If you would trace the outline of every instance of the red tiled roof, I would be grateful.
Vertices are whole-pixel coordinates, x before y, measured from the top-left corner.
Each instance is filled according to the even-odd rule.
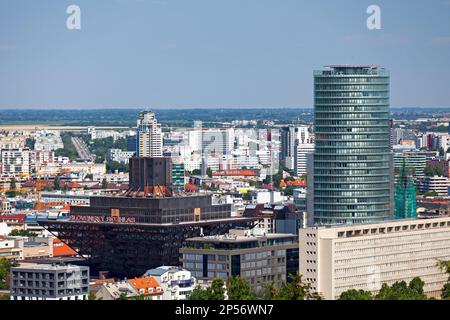
[[[54,257],[63,256],[70,256],[77,255],[77,252],[75,251],[66,244],[59,239],[58,240],[57,238],[53,240],[53,255]]]
[[[136,278],[128,280],[128,281],[139,293],[143,288],[145,296],[146,295],[159,295],[163,294],[163,290],[160,286],[158,282],[152,277],[151,276]],[[153,292],[149,292],[148,288],[153,288]],[[160,291],[157,291],[157,288],[160,288]]]
[[[0,215],[0,222],[10,221],[12,220],[16,221],[20,224],[24,224],[26,216],[25,214],[4,214]]]
[[[214,172],[211,174],[214,176],[257,176],[257,173],[253,171],[249,170],[224,170],[226,171],[222,171]]]

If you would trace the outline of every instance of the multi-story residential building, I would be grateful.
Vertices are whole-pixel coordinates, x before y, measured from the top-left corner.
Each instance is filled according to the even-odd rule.
[[[23,251],[22,251],[20,247],[16,246],[16,244],[14,238],[0,236],[0,260],[1,258],[12,259],[20,259],[21,256]]]
[[[22,266],[11,268],[10,292],[11,300],[88,300],[89,275],[89,268],[81,266],[54,264],[22,264]]]
[[[308,126],[289,126],[281,128],[281,142],[280,159],[285,167],[291,170],[294,170],[295,166],[296,148],[295,150],[296,145],[310,144],[311,140]]]
[[[438,265],[439,260],[450,260],[450,217],[427,219],[408,219],[368,224],[359,224],[345,226],[317,227],[311,227],[299,230],[300,272],[311,286],[313,290],[322,294],[325,299],[338,299],[342,292],[352,289],[370,291],[375,294],[381,287],[383,283],[390,285],[398,281],[404,281],[408,282],[415,277],[419,277],[425,282],[424,293],[431,297],[439,297],[443,286],[448,281],[448,276]]]
[[[294,149],[294,172],[296,176],[300,176],[308,174],[307,173],[307,155],[313,153],[314,151],[314,144],[309,143],[305,144],[297,144],[296,142]]]
[[[233,128],[193,128],[189,133],[188,142],[192,149],[192,151],[197,152],[205,156],[213,154],[224,155],[231,154],[234,147],[235,133]]]
[[[442,176],[427,176],[423,178],[422,178],[419,183],[419,189],[421,193],[431,192],[435,192],[438,196],[445,196],[449,195],[449,187],[450,185],[449,178]]]
[[[396,176],[399,174],[403,165],[403,161],[405,161],[406,167],[408,173],[413,175],[413,178],[419,178],[424,177],[424,170],[426,166],[426,155],[422,153],[411,151],[404,152],[396,152],[394,155],[394,167]]]
[[[163,136],[160,123],[159,125],[154,112],[148,111],[144,111],[139,114],[139,117],[137,123],[137,132],[136,136],[137,140],[136,149],[136,155],[139,157],[162,157],[162,142]]]
[[[261,290],[264,286],[273,282],[277,286],[288,280],[288,274],[295,274],[298,270],[298,249],[297,236],[293,234],[265,234],[261,228],[258,232],[247,230],[230,230],[230,234],[213,236],[191,238],[186,240],[186,245],[180,249],[181,259],[184,268],[191,270],[198,280],[208,281],[218,278],[226,279],[231,276],[239,276],[247,280],[253,290]]]
[[[175,190],[180,191],[184,191],[185,183],[185,167],[183,162],[176,161],[172,161],[171,173],[172,179],[172,186]]]
[[[189,296],[196,285],[196,279],[189,270],[174,266],[162,266],[154,269],[150,269],[145,272],[144,277],[152,276],[160,285],[164,291],[162,300],[186,300]]]
[[[387,70],[371,65],[335,65],[323,70],[314,72],[314,87],[315,97],[314,120],[315,148],[312,165],[309,169],[308,180],[312,187],[308,189],[308,206],[309,214],[314,218],[308,219],[311,223],[324,224],[357,223],[372,222],[390,219],[393,211],[393,168],[390,147],[389,82],[389,74]]]
[[[1,149],[1,157],[2,175],[26,175],[30,174],[30,150],[27,148],[21,148],[17,149]]]
[[[128,164],[129,160],[135,153],[136,152],[130,151],[124,151],[120,149],[109,149],[107,152],[106,157],[106,161],[109,162],[113,161],[125,164]]]

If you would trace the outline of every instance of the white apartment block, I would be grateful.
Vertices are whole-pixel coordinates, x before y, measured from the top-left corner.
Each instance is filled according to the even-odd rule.
[[[419,277],[425,282],[424,291],[429,297],[439,297],[443,286],[448,281],[448,276],[438,265],[439,260],[450,260],[450,217],[430,219],[411,219],[378,223],[327,227],[312,227],[299,230],[299,269],[305,280],[310,283],[313,290],[322,294],[325,299],[338,299],[342,292],[352,289],[370,291],[376,294],[383,283],[391,285],[397,281],[404,281],[408,282],[415,277]]]
[[[21,174],[26,175],[30,174],[30,150],[26,148],[21,148],[17,149],[1,149],[1,161],[2,169],[1,171],[3,175],[17,175]]]
[[[294,171],[295,175],[299,176],[308,174],[307,173],[307,155],[314,152],[315,144],[306,143],[304,144],[296,144],[294,150]]]
[[[156,268],[147,270],[144,276],[152,276],[160,285],[164,289],[163,300],[187,300],[187,299],[197,284],[197,280],[193,277],[191,272],[186,269],[180,267],[172,266],[163,266]]]
[[[162,144],[163,136],[160,123],[159,125],[154,112],[145,111],[140,113],[137,123],[137,148],[136,153],[138,157],[162,157]]]
[[[113,161],[125,164],[129,164],[129,158],[133,157],[133,156],[135,152],[131,151],[126,151],[119,149],[109,149],[106,156],[106,159],[108,162]]]
[[[424,193],[427,192],[436,192],[438,196],[447,196],[448,194],[448,190],[450,185],[449,178],[442,176],[428,176],[423,178],[422,178],[419,184],[419,188],[420,192]]]

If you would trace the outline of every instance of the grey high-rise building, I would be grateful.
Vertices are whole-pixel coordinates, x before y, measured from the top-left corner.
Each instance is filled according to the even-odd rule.
[[[389,72],[383,68],[371,65],[333,65],[314,72],[314,115],[315,149],[308,171],[308,225],[315,225],[363,223],[379,221],[393,218],[393,161],[390,149],[389,78]]]

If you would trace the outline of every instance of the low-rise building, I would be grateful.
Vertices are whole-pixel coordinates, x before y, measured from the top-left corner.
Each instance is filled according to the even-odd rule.
[[[128,281],[124,280],[125,281],[120,281],[112,283],[103,283],[98,291],[95,293],[96,299],[101,300],[116,300],[124,298],[128,299],[136,297],[138,294],[138,292]]]
[[[399,280],[408,282],[415,277],[419,277],[425,282],[424,293],[431,297],[439,297],[443,286],[448,281],[448,275],[438,265],[439,260],[450,260],[450,217],[427,219],[407,219],[389,222],[326,227],[311,227],[299,230],[300,274],[304,275],[304,280],[311,285],[312,290],[321,293],[325,299],[338,299],[341,293],[351,289],[371,291],[376,294],[384,283],[391,285]]]
[[[10,291],[11,300],[88,300],[89,275],[89,267],[58,264],[31,264],[25,263],[20,266],[11,268]]]
[[[194,277],[203,281],[208,281],[218,278],[226,279],[231,276],[239,276],[247,280],[252,289],[256,291],[271,283],[278,286],[287,281],[289,274],[295,274],[298,270],[298,243],[296,234],[266,234],[262,228],[252,230],[230,230],[230,234],[192,238],[186,240],[186,245],[180,249],[181,259],[183,267],[193,272]]]
[[[449,178],[442,176],[426,176],[420,180],[419,187],[420,192],[423,193],[430,192],[434,192],[439,196],[445,196],[449,195],[449,188],[450,184],[449,182]]]
[[[163,300],[186,300],[189,296],[196,285],[196,278],[193,277],[190,270],[189,270],[174,266],[162,266],[154,269],[150,269],[145,272],[144,277],[152,276],[160,285],[164,291]]]
[[[164,292],[163,288],[160,285],[153,277],[149,276],[143,276],[145,277],[135,278],[127,281],[135,288],[139,295],[144,295],[145,299],[152,300],[162,300]]]

